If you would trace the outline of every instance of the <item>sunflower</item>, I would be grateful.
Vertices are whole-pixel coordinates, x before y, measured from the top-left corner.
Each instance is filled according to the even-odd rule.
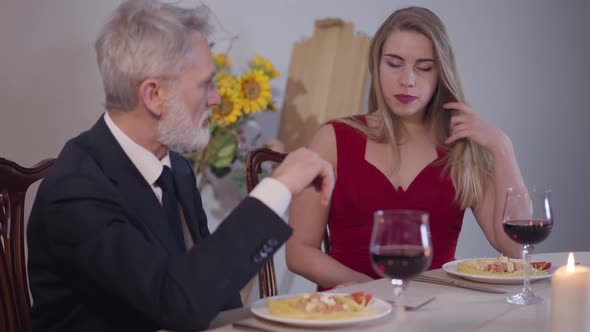
[[[220,95],[222,94],[226,94],[229,92],[236,93],[238,87],[236,78],[230,74],[221,74],[217,76],[216,77],[217,85]]]
[[[273,100],[272,100],[268,103],[267,108],[267,109],[271,111],[272,112],[276,112],[277,110],[276,106],[276,102]]]
[[[213,119],[221,126],[225,127],[230,125],[236,122],[242,115],[242,102],[240,96],[236,93],[230,90],[224,90],[223,92],[220,90],[221,103],[212,107],[212,111]]]
[[[249,62],[250,66],[253,70],[262,70],[270,78],[274,78],[279,76],[279,72],[275,69],[274,65],[267,59],[257,55],[256,57]]]
[[[213,52],[211,52],[211,55],[215,64],[216,70],[221,71],[232,66],[232,62],[230,58],[224,53],[220,53],[216,54]]]
[[[238,85],[242,102],[243,109],[245,114],[254,113],[266,108],[272,97],[270,90],[271,86],[268,82],[269,77],[265,75],[263,71],[259,70],[251,70],[238,79]]]

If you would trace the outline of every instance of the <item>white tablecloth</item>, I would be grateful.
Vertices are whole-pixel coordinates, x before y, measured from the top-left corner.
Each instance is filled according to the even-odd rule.
[[[409,284],[406,294],[408,304],[418,303],[435,295],[436,300],[415,312],[407,312],[407,318],[403,321],[396,320],[393,314],[371,322],[331,329],[324,327],[321,331],[340,331],[389,332],[394,331],[415,332],[419,331],[432,332],[440,331],[467,332],[507,331],[526,332],[550,331],[551,279],[546,279],[532,283],[532,290],[546,300],[541,304],[524,306],[507,304],[506,295],[486,293],[446,286],[415,282]],[[307,329],[268,322],[254,317],[248,311],[248,307],[231,312],[222,313],[211,326],[221,326],[213,331],[237,331],[229,323],[239,320],[274,331],[302,331]],[[338,289],[339,292],[351,292],[360,290],[371,293],[380,298],[389,299],[393,297],[391,284],[387,278]],[[550,261],[556,267],[566,265],[567,253],[534,254],[533,261]],[[507,290],[509,295],[518,292],[523,285],[499,285],[472,283],[477,285]],[[576,252],[576,261],[590,267],[590,252]],[[431,270],[425,274],[448,279],[457,279],[449,275],[442,270]],[[466,283],[471,283],[462,279],[458,279]]]

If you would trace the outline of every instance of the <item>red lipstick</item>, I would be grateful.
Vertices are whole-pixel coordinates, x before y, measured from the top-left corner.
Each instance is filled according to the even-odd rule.
[[[407,104],[413,102],[418,99],[418,97],[410,95],[402,94],[396,94],[394,97],[400,102],[404,104]]]

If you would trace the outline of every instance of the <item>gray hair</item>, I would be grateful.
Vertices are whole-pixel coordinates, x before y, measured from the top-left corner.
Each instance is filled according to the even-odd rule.
[[[102,29],[95,43],[95,48],[98,65],[102,78],[106,97],[105,106],[108,110],[129,110],[137,105],[137,89],[142,81],[148,78],[177,79],[184,68],[192,63],[193,38],[197,32],[207,37],[210,30],[208,19],[208,8],[201,6],[194,8],[183,8],[170,4],[163,3],[157,0],[129,0],[124,2],[114,11],[112,16]]]

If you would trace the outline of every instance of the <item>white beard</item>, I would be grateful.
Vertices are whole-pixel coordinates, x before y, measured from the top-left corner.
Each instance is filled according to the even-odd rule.
[[[166,112],[158,124],[157,129],[159,134],[160,142],[171,150],[179,153],[183,153],[195,151],[204,147],[208,144],[210,137],[210,133],[208,125],[208,121],[211,111],[210,109],[202,113],[201,117],[196,125],[189,111],[183,104],[178,93],[174,92],[170,96],[165,102],[165,106]]]

